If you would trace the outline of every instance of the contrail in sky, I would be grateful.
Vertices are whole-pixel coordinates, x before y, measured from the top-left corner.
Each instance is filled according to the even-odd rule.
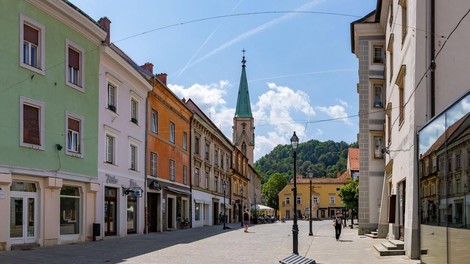
[[[256,34],[272,27],[273,26],[291,18],[297,15],[297,13],[289,13],[277,18],[272,20],[255,28],[244,33],[232,39],[210,52],[200,58],[187,66],[187,68],[193,66],[219,52],[239,42]],[[323,0],[316,0],[309,2],[294,10],[296,11],[305,11],[325,1]]]
[[[301,76],[309,75],[326,73],[345,72],[353,71],[357,72],[357,69],[337,69],[335,70],[327,70],[310,72],[293,74],[279,75],[271,77],[266,77],[255,79],[248,80],[248,82],[255,82],[259,81],[276,79]]]
[[[209,35],[206,39],[196,51],[188,61],[183,68],[179,69],[177,74],[176,77],[177,78],[190,66],[194,59],[199,53],[201,50],[212,37],[219,29],[227,18],[224,18],[219,24]],[[239,5],[244,1],[242,0],[240,0],[231,11],[235,11]]]

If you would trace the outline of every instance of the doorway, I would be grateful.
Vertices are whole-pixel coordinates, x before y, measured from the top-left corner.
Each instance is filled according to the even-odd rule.
[[[148,210],[149,232],[158,232],[159,230],[158,226],[159,222],[159,194],[155,193],[148,193]]]
[[[35,183],[13,181],[13,182],[10,188],[11,192],[10,203],[10,240],[11,244],[16,244],[35,243],[37,239],[37,226],[38,204],[37,206],[38,196],[37,189]]]
[[[213,225],[215,225],[219,224],[218,218],[219,212],[218,207],[219,203],[217,202],[213,202]]]
[[[406,196],[406,181],[402,181],[404,182],[399,183],[398,187],[399,191],[399,240],[405,241],[404,240],[404,230],[405,216]]]
[[[175,213],[173,206],[174,208],[175,203],[174,202],[174,198],[172,198],[168,197],[167,210],[167,227],[168,229],[172,229],[175,228],[174,219],[175,221],[174,215],[174,211]]]
[[[105,236],[116,235],[117,225],[117,189],[115,188],[105,187],[105,193],[104,216],[104,222]]]

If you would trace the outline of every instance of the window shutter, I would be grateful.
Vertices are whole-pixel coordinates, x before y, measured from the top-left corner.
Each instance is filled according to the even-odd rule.
[[[23,31],[24,39],[25,40],[37,46],[38,46],[39,41],[39,31],[25,24],[24,25]]]
[[[40,145],[40,135],[39,130],[40,132],[39,123],[39,109],[33,106],[28,105],[24,104],[26,105],[23,105],[23,141],[26,143]]]
[[[78,132],[80,131],[80,121],[75,119],[69,118],[68,119],[68,129],[71,130]]]
[[[81,69],[80,68],[79,65],[80,65],[79,61],[80,57],[80,53],[71,48],[69,48],[68,51],[69,54],[68,55],[69,66],[77,70]]]

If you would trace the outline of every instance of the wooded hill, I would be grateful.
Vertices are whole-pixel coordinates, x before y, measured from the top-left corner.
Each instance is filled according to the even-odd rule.
[[[332,178],[336,177],[338,173],[342,173],[346,170],[348,147],[358,147],[356,143],[349,144],[343,141],[339,142],[330,141],[321,142],[317,140],[311,140],[306,142],[300,143],[297,149],[297,175],[307,177],[308,171],[313,170],[315,178],[329,177]],[[292,179],[293,169],[293,151],[291,145],[278,145],[270,152],[255,162],[254,167],[262,177],[262,183],[266,182],[273,173],[281,173],[288,179]]]

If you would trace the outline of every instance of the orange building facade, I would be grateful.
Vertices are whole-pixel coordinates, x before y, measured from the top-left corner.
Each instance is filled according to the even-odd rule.
[[[190,186],[190,121],[192,113],[185,105],[166,85],[166,74],[159,74],[155,77],[153,90],[149,93],[147,113],[148,120],[147,153],[147,222],[149,232],[158,232],[188,227],[190,220],[190,201],[191,197]]]

